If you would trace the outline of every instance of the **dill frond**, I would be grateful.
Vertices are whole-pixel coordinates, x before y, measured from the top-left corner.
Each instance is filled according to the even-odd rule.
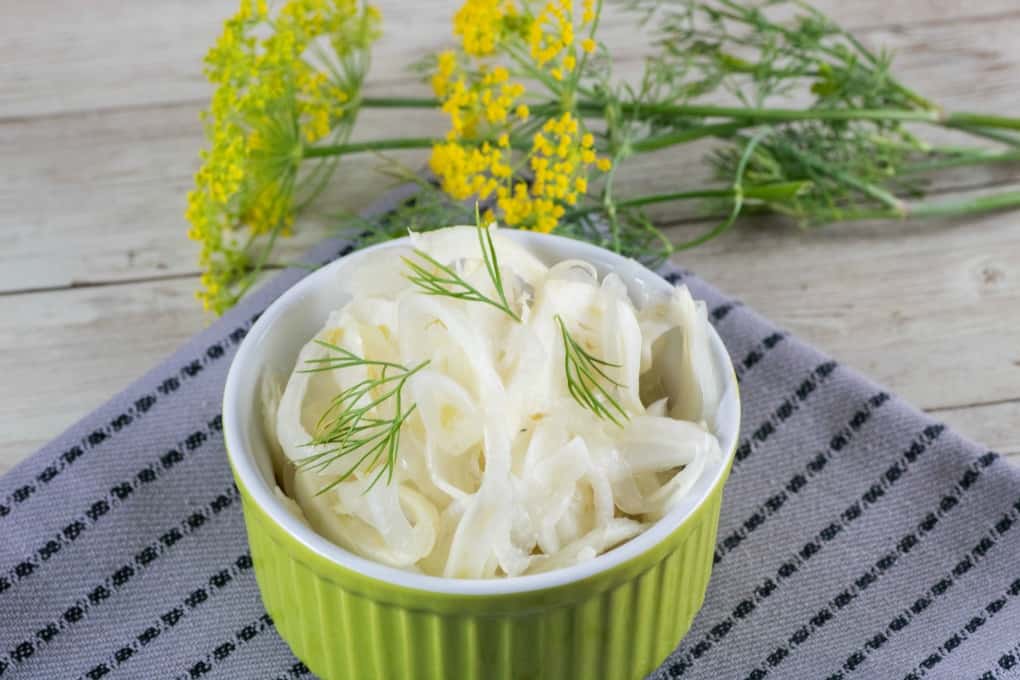
[[[578,404],[601,419],[608,420],[618,426],[623,427],[622,420],[628,420],[629,416],[609,390],[614,387],[624,386],[607,374],[605,368],[618,368],[619,365],[599,358],[586,351],[570,334],[561,316],[557,314],[555,318],[559,326],[564,347],[564,368],[568,391]]]
[[[476,230],[485,268],[496,292],[495,299],[481,292],[462,277],[452,268],[443,264],[422,250],[414,249],[414,255],[425,263],[424,265],[406,256],[403,260],[410,270],[407,279],[425,294],[447,297],[460,300],[485,303],[499,309],[519,323],[521,318],[512,308],[507,298],[495,248],[490,231],[482,225],[476,206]]]
[[[361,366],[377,369],[378,377],[369,377],[341,391],[331,402],[316,425],[316,434],[306,446],[329,447],[325,450],[303,458],[298,462],[301,469],[322,471],[337,461],[350,457],[356,459],[342,474],[317,493],[324,493],[352,476],[357,469],[375,470],[375,474],[365,492],[370,490],[385,476],[387,484],[391,482],[399,450],[401,428],[417,407],[413,403],[405,407],[403,391],[409,378],[429,364],[427,360],[411,368],[396,363],[370,360],[360,357],[346,349],[317,339],[318,344],[335,352],[336,356],[307,360],[311,367],[300,370],[309,373]],[[392,416],[379,416],[380,406],[392,402]]]

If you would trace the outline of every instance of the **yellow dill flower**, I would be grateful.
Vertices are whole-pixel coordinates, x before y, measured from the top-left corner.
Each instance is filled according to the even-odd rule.
[[[476,72],[468,72],[457,63],[456,55],[451,52],[441,54],[437,62],[437,68],[432,78],[433,89],[441,101],[441,109],[449,116],[450,128],[446,138],[451,141],[466,139],[471,140],[480,138],[491,139],[498,136],[511,122],[511,111],[520,119],[521,105],[517,102],[525,93],[525,87],[519,83],[510,81],[510,73],[505,66],[483,67]]]
[[[463,50],[471,56],[486,56],[494,53],[499,42],[513,26],[513,20],[519,13],[513,0],[467,0],[453,17],[454,34],[461,37]]]
[[[276,235],[290,232],[297,193],[303,189],[299,167],[304,145],[348,130],[354,119],[349,106],[364,76],[364,52],[378,36],[379,12],[355,0],[288,0],[271,19],[264,0],[241,0],[237,14],[225,22],[222,34],[205,57],[205,73],[215,87],[208,111],[203,113],[209,146],[201,152],[202,165],[195,176],[195,186],[188,196],[189,237],[200,243],[199,261],[205,270],[198,296],[206,308],[221,314],[251,285]],[[324,41],[330,45],[346,79],[340,81],[331,69],[321,69],[304,58],[311,44]],[[267,242],[256,240],[260,235],[271,235]],[[263,248],[256,258],[251,250]]]
[[[431,82],[435,95],[440,98],[446,97],[451,85],[451,79],[457,68],[457,58],[455,53],[451,50],[447,50],[438,55],[436,70],[432,77]]]
[[[563,88],[576,88],[579,56],[592,40],[591,34],[579,43],[575,37],[590,19],[579,22],[574,0],[548,0],[534,7],[501,0],[465,0],[454,20],[454,33],[461,38],[461,51],[439,54],[431,85],[451,123],[445,141],[434,146],[429,166],[438,178],[442,189],[455,200],[495,200],[496,213],[510,226],[549,232],[556,227],[568,207],[576,204],[588,191],[588,174],[598,161],[593,137],[570,110],[543,119],[539,129],[529,128],[530,149],[510,148],[511,134],[521,134],[520,124],[532,118],[530,108],[521,101],[525,87],[511,81],[511,72],[492,57],[506,57],[510,37],[522,39],[531,63],[548,74],[547,82],[561,82]],[[552,88],[560,101],[571,102],[568,91]],[[584,3],[583,10],[594,15],[594,3]]]
[[[583,50],[587,53],[593,53],[596,49],[597,46],[595,40],[590,38],[586,38],[581,41],[581,46]]]
[[[578,119],[570,111],[548,120],[533,137],[527,164],[532,176],[530,187],[525,181],[514,182],[512,191],[496,191],[496,202],[506,225],[546,232],[552,231],[565,213],[565,206],[573,206],[588,189],[588,167],[597,160],[593,150],[594,136],[582,129]]]
[[[513,172],[505,162],[502,151],[487,144],[476,147],[467,147],[457,142],[448,142],[434,146],[430,160],[430,168],[440,179],[443,190],[456,200],[463,200],[473,195],[477,196],[480,200],[485,200],[496,191],[498,184],[496,177],[508,176]]]
[[[539,66],[543,66],[556,59],[573,45],[574,37],[573,12],[573,3],[569,0],[560,0],[547,3],[529,27],[528,38],[529,51],[531,56]]]

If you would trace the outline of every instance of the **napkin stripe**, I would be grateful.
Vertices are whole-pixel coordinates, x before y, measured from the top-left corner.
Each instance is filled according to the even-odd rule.
[[[197,661],[189,662],[187,672],[176,676],[175,680],[196,680],[212,672],[217,665],[227,662],[233,653],[263,632],[273,628],[273,621],[269,614],[265,614],[244,626],[219,644],[209,653]],[[307,676],[311,672],[301,661],[291,663],[283,674],[274,676],[274,680],[283,680]]]
[[[755,428],[748,437],[743,438],[737,448],[731,474],[735,473],[741,465],[783,425],[796,413],[800,411],[802,407],[818,389],[828,381],[838,366],[834,361],[826,360],[813,368],[803,380],[760,425]]]
[[[1020,642],[1007,651],[1001,654],[996,664],[997,668],[990,669],[978,676],[977,680],[996,680],[1002,676],[1002,671],[1011,671],[1015,674],[1020,668]]]
[[[754,588],[753,594],[740,601],[729,614],[712,626],[699,642],[693,644],[682,659],[674,660],[669,668],[671,677],[680,677],[713,647],[723,641],[739,622],[747,619],[758,609],[760,605],[780,588],[794,579],[804,565],[824,550],[825,545],[844,535],[847,528],[859,520],[886,495],[889,488],[902,478],[908,467],[921,457],[939,439],[945,428],[940,425],[928,425],[917,435],[898,461],[885,471],[876,483],[863,493],[860,500],[854,502],[835,518],[826,524],[798,551],[791,555],[778,567],[774,578],[766,577],[762,583]],[[965,490],[973,486],[971,480]]]
[[[210,600],[252,568],[252,558],[246,551],[227,565],[223,565],[203,582],[195,587],[175,606],[166,611],[129,641],[124,642],[111,656],[95,665],[78,678],[80,680],[99,680],[125,664],[137,655],[141,649],[151,643],[164,633],[173,629],[192,612]],[[266,625],[272,625],[268,615],[264,615]]]
[[[828,463],[850,444],[858,431],[871,421],[873,414],[889,401],[890,395],[882,390],[867,399],[848,421],[846,426],[831,437],[828,448],[809,460],[805,466],[804,471],[795,473],[778,492],[770,496],[763,502],[757,505],[754,511],[728,535],[717,544],[714,559],[715,564],[721,563],[726,554],[737,548],[754,532],[774,516],[813,479],[827,469]]]
[[[188,457],[200,449],[209,441],[216,440],[222,429],[222,415],[218,413],[206,423],[205,429],[198,429],[180,439],[175,446],[155,460],[149,462],[135,473],[129,481],[122,481],[112,486],[105,495],[88,503],[85,510],[68,521],[62,530],[54,534],[30,555],[22,559],[4,575],[0,577],[0,596],[13,589],[15,585],[31,577],[43,563],[48,562],[65,547],[75,542],[90,529],[122,505],[143,487],[150,486]]]
[[[928,655],[909,672],[904,676],[904,680],[919,680],[973,637],[980,629],[1020,595],[1020,578],[1016,578],[999,596],[989,602],[983,607],[962,627],[938,647],[935,651]]]
[[[663,274],[663,278],[670,284],[675,286],[685,278],[690,275],[690,271],[683,269],[670,267],[670,270]]]
[[[978,543],[963,555],[954,567],[937,580],[919,597],[910,605],[902,610],[880,631],[871,636],[863,646],[849,655],[843,665],[843,669],[828,676],[828,680],[842,680],[864,663],[870,654],[883,646],[887,640],[905,629],[938,599],[982,563],[989,552],[999,544],[1001,539],[1015,526],[1020,518],[1020,497],[1009,511],[1004,513],[992,528],[988,530]]]
[[[771,332],[752,347],[745,356],[743,361],[739,362],[734,362],[734,370],[738,383],[742,383],[745,378],[752,368],[760,363],[772,349],[779,345],[784,338],[782,334]],[[741,368],[737,368],[738,364]]]
[[[253,318],[233,330],[206,348],[199,357],[185,361],[180,368],[158,381],[157,388],[137,395],[130,406],[108,421],[81,438],[79,442],[67,449],[33,476],[34,481],[20,486],[10,493],[0,505],[0,519],[11,516],[15,507],[22,505],[88,453],[120,435],[126,434],[152,410],[162,396],[164,401],[190,379],[194,379],[207,367],[217,362],[229,354],[228,349],[241,343],[254,321]]]
[[[273,680],[287,680],[290,678],[296,678],[305,677],[311,674],[311,671],[302,662],[298,661],[298,662],[290,665],[284,674],[276,676]]]
[[[962,499],[974,486],[984,469],[992,465],[998,458],[994,453],[980,457],[969,465],[961,478],[946,495],[942,496],[935,509],[926,514],[916,530],[907,533],[897,541],[895,549],[880,557],[875,563],[842,589],[838,594],[793,633],[786,644],[778,647],[766,657],[766,662],[746,675],[747,680],[760,680],[780,665],[799,647],[834,618],[880,578],[892,570],[925,539],[932,535],[943,519],[959,506]],[[892,634],[887,631],[870,636],[865,644],[866,654],[881,648]],[[932,591],[942,595],[953,583],[943,581]],[[916,608],[915,615],[924,610],[930,602],[920,606],[916,600],[911,607]],[[893,620],[893,631],[901,629],[902,615]],[[859,661],[850,663],[850,671],[863,660],[863,656]],[[829,676],[829,680],[842,676],[837,674]],[[855,652],[849,659],[857,658]]]
[[[714,310],[711,314],[711,318],[714,322],[718,322],[724,319],[732,311],[744,307],[744,303],[740,300],[730,299],[724,304]]]
[[[784,340],[789,334],[779,331],[772,331],[749,351],[741,361],[734,363],[734,372],[739,383],[742,382],[744,376],[747,372],[761,361],[768,352]]]
[[[4,658],[0,658],[0,676],[12,665],[24,663],[48,645],[62,633],[85,620],[93,609],[109,601],[127,585],[184,538],[194,534],[238,500],[239,494],[237,487],[232,484],[198,510],[194,510],[144,548],[136,553],[133,558],[107,576],[101,583],[90,588],[88,593],[78,598],[70,605],[60,608],[63,612],[59,619],[46,623],[31,636],[14,645]]]

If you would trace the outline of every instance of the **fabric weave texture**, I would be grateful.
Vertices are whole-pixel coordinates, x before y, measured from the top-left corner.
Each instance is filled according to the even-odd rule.
[[[711,320],[730,351],[741,385],[744,416],[733,472],[726,487],[712,578],[703,608],[686,638],[651,678],[983,679],[1020,677],[1020,471],[793,337],[690,273],[670,267],[661,273],[708,303]],[[308,271],[293,268],[279,275],[149,373],[0,479],[0,678],[312,678],[276,633],[257,592],[238,499],[223,449],[219,406],[232,355],[258,313]],[[309,253],[309,262],[325,262],[351,251],[351,244],[331,239]],[[373,209],[376,216],[401,195]]]

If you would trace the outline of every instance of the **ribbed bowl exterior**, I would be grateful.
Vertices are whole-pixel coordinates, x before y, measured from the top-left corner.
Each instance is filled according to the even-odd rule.
[[[712,566],[725,473],[706,499],[661,543],[631,560],[586,579],[538,591],[505,595],[466,596],[413,590],[368,577],[325,559],[289,534],[259,507],[238,479],[256,576],[265,607],[294,653],[317,675],[327,680],[375,680],[397,678],[408,680],[559,680],[566,678],[625,680],[644,678],[679,644],[703,602]]]

